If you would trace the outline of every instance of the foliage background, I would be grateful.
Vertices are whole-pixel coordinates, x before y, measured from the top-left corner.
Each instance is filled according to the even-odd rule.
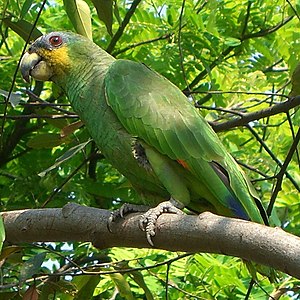
[[[0,198],[2,211],[27,208],[61,207],[69,201],[113,210],[125,202],[134,202],[134,194],[125,178],[112,168],[92,142],[84,144],[90,137],[78,120],[61,91],[50,83],[32,83],[29,92],[16,68],[33,25],[36,25],[30,39],[54,30],[75,30],[88,35],[92,32],[94,42],[118,58],[123,58],[142,62],[162,74],[179,87],[201,108],[201,112],[209,121],[226,122],[238,114],[255,112],[287,100],[291,88],[290,77],[298,62],[300,51],[298,1],[235,1],[200,1],[155,1],[67,0],[63,1],[5,0],[0,3],[0,115],[1,137],[0,160]],[[168,294],[168,299],[245,299],[251,277],[239,259],[225,256],[205,254],[185,255],[156,250],[116,248],[99,251],[89,244],[67,243],[36,244],[31,245],[5,246],[1,258],[1,272],[0,299],[164,299]],[[254,183],[266,207],[273,196],[282,227],[291,233],[298,234],[300,229],[299,172],[299,154],[294,154],[281,183],[280,171],[299,127],[299,114],[292,108],[288,113],[282,113],[220,132],[219,136],[233,156],[242,164]],[[281,299],[299,299],[299,282],[283,274],[278,283],[271,284],[261,276],[251,293],[250,299],[265,299],[271,294],[282,295]],[[294,76],[293,94],[297,95],[297,76]],[[274,188],[279,179],[280,192]],[[5,98],[12,91],[9,103]],[[97,273],[92,276],[87,270]]]

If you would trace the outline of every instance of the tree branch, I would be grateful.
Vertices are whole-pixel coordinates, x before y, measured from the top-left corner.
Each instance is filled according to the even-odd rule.
[[[295,107],[300,105],[300,96],[296,96],[286,101],[274,105],[265,109],[249,113],[237,112],[238,115],[239,113],[240,118],[234,118],[228,121],[220,123],[215,123],[211,124],[213,128],[216,132],[222,131],[234,128],[235,127],[247,125],[250,122],[281,113],[285,113],[289,111],[290,109],[295,108]]]
[[[211,70],[216,67],[219,63],[221,63],[226,56],[233,50],[238,46],[230,46],[224,50],[216,59],[211,62],[210,66],[199,73],[193,80],[189,85],[190,89],[195,88],[196,88],[197,84],[208,74],[207,69]],[[275,25],[271,27],[264,29],[261,30],[257,32],[248,34],[249,35],[241,35],[240,39],[241,43],[242,43],[247,40],[254,38],[262,37],[272,33],[276,31],[293,19],[294,16],[289,16],[282,21]],[[188,89],[186,88],[183,90],[187,93],[188,93]]]
[[[182,216],[165,214],[160,217],[157,224],[157,235],[153,238],[156,248],[174,251],[218,253],[232,256],[236,256],[275,268],[300,279],[300,239],[278,228],[273,228],[247,221],[219,216],[209,213],[203,213],[198,216],[186,215]],[[121,222],[115,222],[113,227],[114,233],[108,232],[107,225],[110,211],[81,206],[70,202],[62,208],[25,210],[5,212],[2,215],[6,231],[7,241],[13,244],[27,242],[89,241],[99,248],[106,248],[117,246],[149,248],[145,235],[139,228],[139,214],[131,215]]]
[[[243,39],[245,35],[248,25],[248,23],[250,16],[251,11],[251,7],[253,3],[252,1],[248,1],[246,13],[245,17],[244,24],[241,34],[241,38]]]
[[[244,36],[242,41],[244,41],[253,38],[263,37],[270,34],[275,32],[283,26],[285,25],[289,22],[294,18],[294,15],[286,17],[284,20],[283,20],[277,24],[271,27],[264,29],[263,29],[259,31],[254,33],[250,33],[250,34]]]
[[[291,161],[293,156],[297,149],[300,139],[300,128],[299,126],[297,134],[292,144],[283,164],[277,176],[277,181],[268,206],[267,211],[268,216],[270,216],[276,199],[279,192],[282,188],[282,182],[288,166]]]
[[[165,34],[156,38],[151,39],[144,41],[136,43],[134,43],[128,46],[112,52],[112,56],[116,57],[118,55],[131,49],[144,45],[156,42],[157,41],[158,41],[171,38],[174,34],[175,33],[169,33]]]
[[[250,126],[248,124],[247,128],[260,144],[262,147],[276,163],[280,168],[283,168],[283,164],[276,156],[266,144],[260,137],[256,131]],[[286,176],[297,190],[300,192],[300,187],[295,179],[291,176],[287,170],[285,170],[285,174]]]
[[[120,26],[115,34],[112,39],[106,50],[110,54],[113,50],[116,44],[122,35],[125,29],[125,28],[128,24],[138,5],[141,1],[142,0],[134,0],[130,8],[127,12]]]
[[[6,114],[5,119],[22,120],[21,119],[25,120],[36,119],[74,119],[79,118],[78,115],[74,114],[54,114],[42,115],[31,113],[33,114],[23,115],[7,115]],[[4,118],[4,115],[0,115],[0,119]]]

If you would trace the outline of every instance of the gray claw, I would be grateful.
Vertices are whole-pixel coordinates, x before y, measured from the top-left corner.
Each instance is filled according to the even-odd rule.
[[[166,201],[161,203],[154,208],[149,209],[147,212],[142,215],[139,224],[140,229],[146,232],[146,237],[148,242],[151,246],[155,246],[151,238],[155,236],[156,223],[158,218],[161,214],[166,213],[180,214],[180,215],[184,214],[180,209],[175,206],[174,207],[173,201]]]
[[[150,245],[154,246],[152,239],[155,235],[156,224],[158,218],[161,214],[166,213],[181,214],[179,215],[185,214],[177,207],[182,207],[179,203],[173,199],[169,201],[162,202],[154,208],[150,208],[146,206],[130,204],[126,203],[122,205],[119,209],[112,212],[109,218],[107,226],[109,231],[112,232],[112,226],[114,222],[125,217],[127,214],[135,212],[145,212],[141,217],[139,221],[139,226],[142,231],[145,231],[147,240]]]
[[[129,203],[124,203],[120,208],[114,211],[112,211],[107,224],[107,227],[110,232],[112,232],[112,227],[113,223],[119,219],[123,219],[127,214],[135,212],[144,212],[148,210],[149,208],[148,206],[131,204]]]

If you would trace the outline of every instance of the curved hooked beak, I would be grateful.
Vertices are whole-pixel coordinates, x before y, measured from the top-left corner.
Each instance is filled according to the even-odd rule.
[[[42,81],[46,81],[50,79],[52,75],[52,71],[50,66],[44,61],[42,59],[38,54],[34,52],[32,53],[26,52],[23,56],[20,63],[20,69],[22,76],[26,82],[30,83],[30,76],[37,80]]]

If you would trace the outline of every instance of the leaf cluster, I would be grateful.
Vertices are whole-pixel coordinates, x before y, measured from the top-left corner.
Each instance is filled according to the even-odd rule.
[[[87,36],[116,57],[142,62],[163,75],[183,90],[213,125],[242,117],[242,113],[254,113],[285,101],[291,89],[290,78],[299,61],[300,52],[299,5],[294,1],[282,1],[278,3],[269,0],[251,1],[190,1],[114,1],[110,0],[88,1],[79,0],[49,1],[23,0],[15,1],[4,0],[0,4],[0,200],[2,210],[48,207],[61,207],[69,201],[107,209],[115,209],[125,202],[134,202],[136,196],[128,181],[108,163],[92,141],[60,90],[50,83],[34,83],[28,88],[16,70],[26,42],[33,40],[41,34],[55,30],[72,30]],[[2,274],[0,299],[85,299],[163,299],[168,295],[168,299],[244,299],[251,279],[244,266],[235,258],[213,255],[177,256],[173,253],[151,250],[114,248],[101,252],[88,244],[59,244],[5,245],[1,258]],[[252,180],[267,208],[273,196],[280,226],[291,233],[298,234],[300,229],[299,172],[299,143],[294,150],[292,158],[283,166],[299,128],[300,115],[296,108],[289,111],[258,119],[235,128],[228,128],[219,135],[226,147],[241,164]],[[251,293],[252,299],[264,299],[268,295],[280,291],[281,299],[299,299],[299,282],[282,274],[280,282],[272,285],[262,277]],[[292,82],[295,95],[297,95],[298,77],[294,76]],[[276,182],[280,182],[279,191],[275,193]],[[107,271],[118,271],[108,275]]]

